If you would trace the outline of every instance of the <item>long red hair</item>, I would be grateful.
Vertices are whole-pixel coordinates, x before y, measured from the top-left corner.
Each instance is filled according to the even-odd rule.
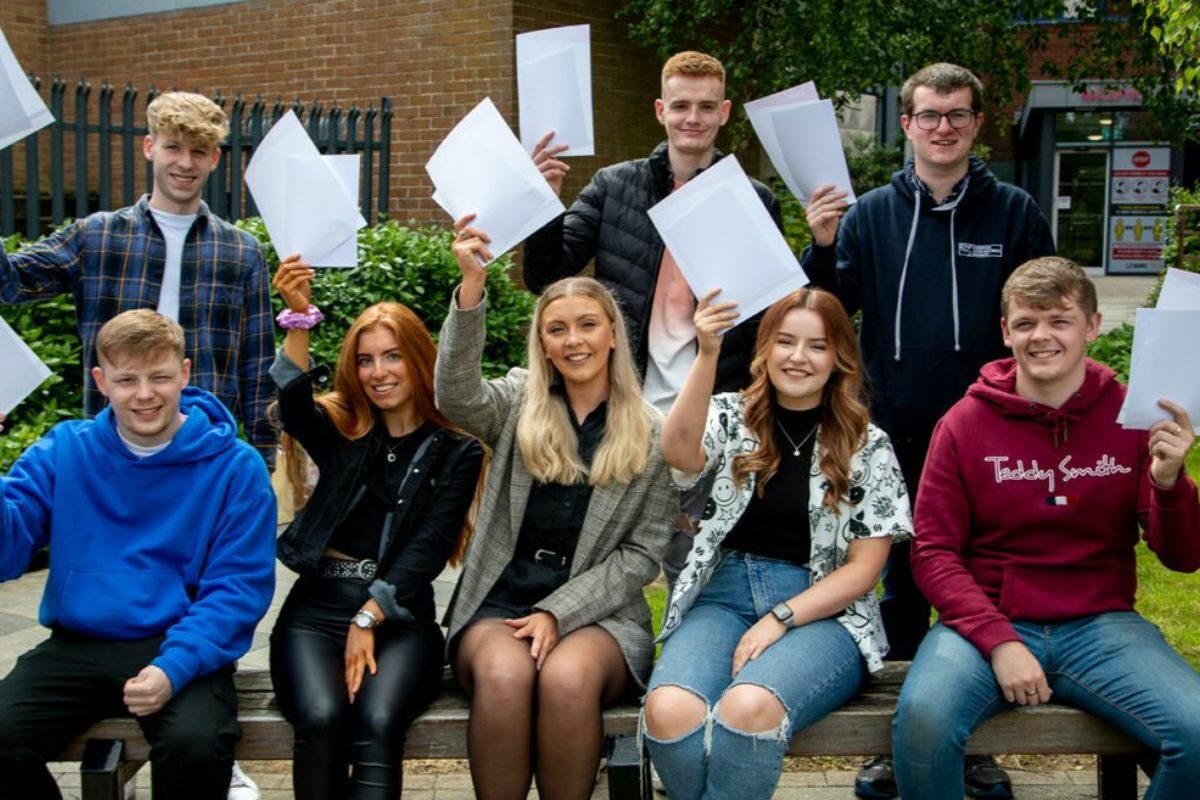
[[[824,326],[826,339],[834,354],[834,369],[823,391],[820,422],[819,468],[830,484],[822,503],[836,511],[838,501],[848,496],[851,456],[865,443],[869,414],[864,399],[857,342],[854,329],[841,303],[834,295],[819,289],[801,288],[773,304],[765,313],[758,331],[754,355],[750,366],[751,384],[741,392],[746,426],[760,443],[756,450],[734,457],[733,478],[743,486],[751,473],[758,475],[757,492],[761,497],[764,486],[778,470],[781,454],[773,436],[775,389],[769,378],[767,360],[786,315],[797,308],[811,310],[819,316]]]
[[[380,421],[375,407],[368,398],[358,377],[357,362],[359,339],[366,332],[381,328],[393,334],[405,361],[414,410],[421,419],[457,433],[463,432],[438,410],[434,401],[433,374],[437,351],[431,335],[419,317],[405,305],[393,302],[381,302],[368,307],[355,319],[344,338],[336,367],[332,391],[314,399],[324,409],[339,432],[348,439],[355,440],[367,435]],[[298,508],[306,501],[301,459],[292,457],[300,449],[289,436],[285,438],[289,470],[288,476]],[[460,563],[473,532],[473,521],[480,496],[486,464],[476,488],[476,500],[466,518],[450,560],[452,566]]]

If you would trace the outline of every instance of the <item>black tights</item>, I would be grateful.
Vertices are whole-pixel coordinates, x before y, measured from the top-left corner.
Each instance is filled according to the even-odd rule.
[[[351,618],[367,599],[365,583],[347,578],[301,578],[287,598],[271,637],[271,672],[281,711],[295,729],[293,788],[297,800],[337,800],[393,800],[400,797],[402,783],[401,754],[409,724],[437,695],[442,669],[443,637],[433,620],[410,623],[387,621],[375,632],[376,675],[366,672],[355,702],[350,704],[345,681],[344,652]]]

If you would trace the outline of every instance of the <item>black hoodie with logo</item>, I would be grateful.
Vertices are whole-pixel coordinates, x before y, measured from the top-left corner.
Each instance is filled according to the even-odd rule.
[[[872,419],[893,437],[927,439],[938,419],[961,398],[983,364],[1007,354],[1000,327],[1000,297],[1003,284],[1014,269],[1032,258],[1054,254],[1055,247],[1046,218],[1026,191],[997,180],[982,162],[972,155],[967,174],[940,205],[915,174],[912,160],[893,175],[891,183],[864,194],[849,210],[839,226],[836,243],[830,247],[809,246],[801,263],[812,283],[836,293],[850,314],[862,309],[860,344],[870,387]]]

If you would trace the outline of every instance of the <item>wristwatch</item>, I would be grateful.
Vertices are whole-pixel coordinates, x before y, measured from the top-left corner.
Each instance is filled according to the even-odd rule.
[[[772,608],[772,613],[778,621],[782,623],[786,628],[790,629],[795,626],[794,616],[793,612],[786,602],[780,602]]]
[[[361,629],[371,629],[375,627],[379,624],[379,619],[370,611],[366,609],[360,609],[354,616],[352,621],[355,626]]]

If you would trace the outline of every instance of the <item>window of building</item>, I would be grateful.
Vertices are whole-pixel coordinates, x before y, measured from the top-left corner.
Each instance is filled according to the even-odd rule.
[[[247,2],[247,0],[106,0],[100,3],[93,0],[47,0],[47,15],[50,26],[72,24],[147,14],[167,12],[199,7],[228,4],[236,2]]]

